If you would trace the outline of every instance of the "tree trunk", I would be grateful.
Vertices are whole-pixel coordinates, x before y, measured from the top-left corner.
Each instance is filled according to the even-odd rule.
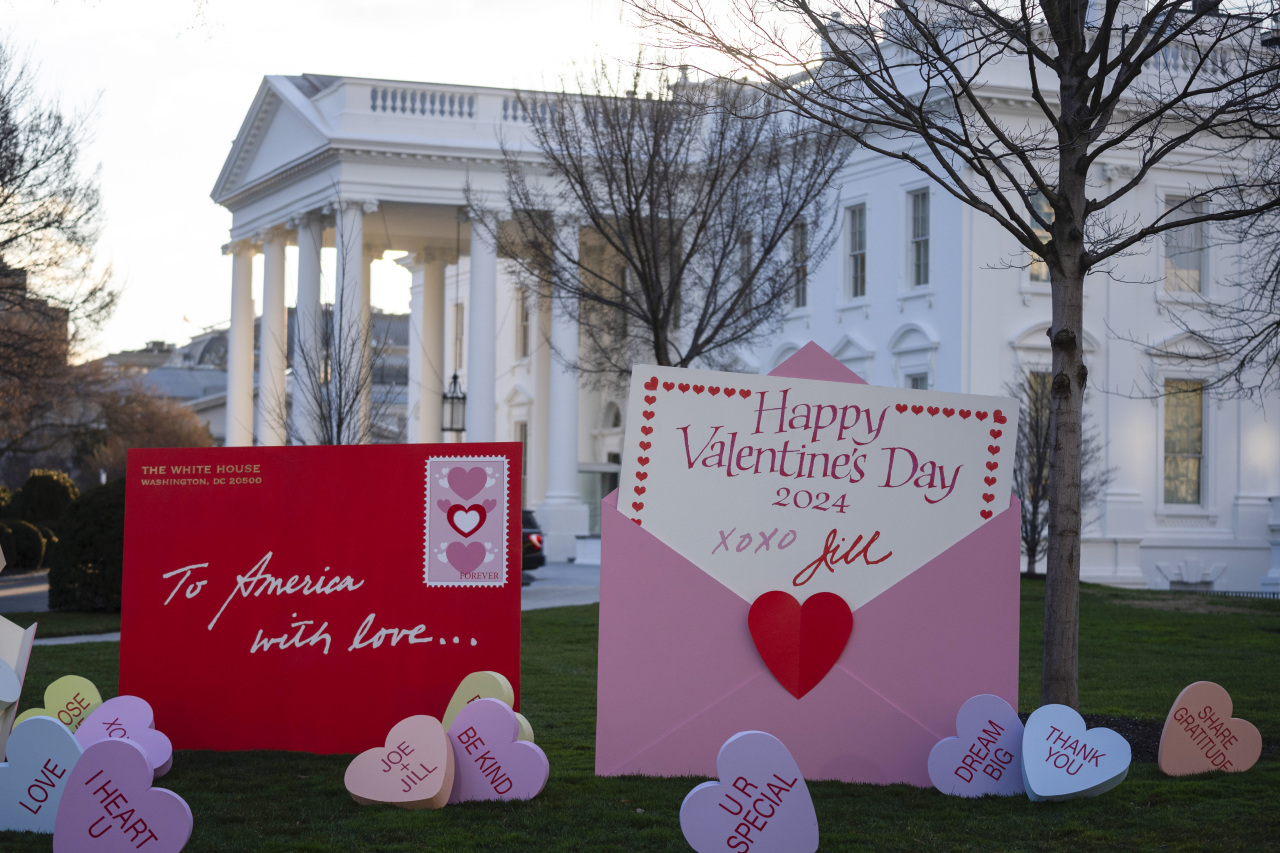
[[[1078,657],[1081,489],[1082,404],[1087,377],[1082,348],[1084,258],[1085,252],[1082,225],[1071,212],[1083,211],[1085,194],[1084,170],[1077,152],[1064,145],[1060,163],[1060,190],[1068,212],[1054,222],[1057,262],[1052,265],[1052,322],[1049,330],[1052,350],[1052,372],[1050,410],[1051,455],[1048,499],[1049,525],[1046,570],[1045,622],[1041,694],[1041,704],[1063,704],[1078,710]]]

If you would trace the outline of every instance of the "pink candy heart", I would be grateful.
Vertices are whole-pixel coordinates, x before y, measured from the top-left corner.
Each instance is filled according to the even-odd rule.
[[[99,740],[86,749],[70,775],[57,813],[53,839],[53,853],[131,853],[140,849],[150,853],[176,853],[185,846],[191,835],[193,818],[189,807],[178,795],[169,790],[151,787],[152,769],[148,757],[134,741],[121,739]]]
[[[519,723],[512,709],[498,699],[480,698],[467,704],[458,714],[448,731],[455,759],[455,778],[449,804],[477,800],[513,800],[532,799],[543,789],[549,777],[549,762],[544,752],[535,744],[517,739]]]
[[[102,704],[84,720],[76,732],[76,738],[85,750],[96,742],[107,739],[127,739],[135,743],[142,749],[153,769],[155,777],[163,776],[172,767],[172,746],[168,737],[154,728],[154,716],[151,706],[144,700],[135,696],[118,696]]]
[[[67,777],[80,758],[82,750],[80,744],[68,728],[52,717],[35,716],[14,727],[7,745],[8,764],[0,764],[0,830],[10,830],[52,833],[60,802],[67,787]]]
[[[929,755],[928,767],[930,778],[936,788],[944,794],[966,797],[976,797],[988,794],[1010,796],[1024,793],[1021,771],[1023,726],[1015,710],[1001,697],[983,693],[964,702],[957,715],[956,728],[958,736],[943,739],[934,746]]]
[[[390,730],[383,747],[368,750],[356,756],[346,770],[344,782],[353,799],[362,804],[382,802],[408,809],[440,808],[447,802],[452,789],[455,767],[454,755],[450,742],[439,721],[430,716],[418,715],[401,720]]]
[[[680,812],[681,829],[688,843],[699,853],[735,850],[757,853],[814,853],[819,847],[819,829],[811,797],[795,760],[779,739],[764,732],[748,731],[734,735],[719,750],[716,766],[720,781],[706,782],[694,788],[684,799]]]

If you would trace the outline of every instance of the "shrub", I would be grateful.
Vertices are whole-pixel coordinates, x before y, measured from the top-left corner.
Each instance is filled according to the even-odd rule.
[[[34,524],[20,520],[10,519],[4,522],[10,533],[11,548],[4,548],[9,570],[16,571],[33,571],[39,569],[43,562],[46,550],[46,540]]]
[[[59,525],[59,537],[51,552],[49,580],[49,608],[56,610],[120,610],[122,582],[125,502],[125,479],[119,479],[89,490],[71,504]]]
[[[55,525],[78,495],[79,491],[69,475],[63,471],[42,469],[32,469],[26,482],[15,498],[21,518],[38,524]]]

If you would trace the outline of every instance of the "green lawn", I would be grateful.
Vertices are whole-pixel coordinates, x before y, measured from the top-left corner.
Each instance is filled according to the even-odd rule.
[[[1261,762],[1246,774],[1167,779],[1152,764],[1136,764],[1122,786],[1096,799],[1038,805],[1021,798],[968,801],[908,787],[812,783],[824,850],[1266,850],[1280,845],[1277,793],[1280,789],[1280,603],[1156,593],[1133,593],[1090,587],[1082,595],[1081,693],[1084,712],[1162,720],[1179,690],[1193,680],[1215,679],[1232,693],[1237,714],[1258,724],[1266,744]],[[552,763],[551,782],[532,803],[454,805],[437,812],[409,812],[389,807],[359,807],[346,795],[341,779],[349,758],[285,753],[180,752],[162,784],[185,797],[196,816],[191,851],[496,851],[685,850],[677,814],[683,797],[701,779],[595,778],[593,764],[597,607],[591,606],[524,613],[523,707]],[[40,685],[72,671],[92,679],[107,697],[117,691],[116,643],[36,648],[27,684]],[[1023,589],[1022,711],[1034,710],[1038,696],[1043,584],[1028,581]],[[0,832],[0,851],[49,851],[50,838]]]
[[[23,628],[38,622],[38,638],[45,638],[118,632],[120,628],[120,616],[119,612],[111,613],[39,612],[20,612],[0,615]]]

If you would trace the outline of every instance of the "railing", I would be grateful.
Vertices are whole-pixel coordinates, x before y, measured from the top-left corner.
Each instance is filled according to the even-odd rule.
[[[371,91],[370,110],[376,113],[395,113],[446,118],[474,119],[476,96],[472,94],[397,87],[386,87],[372,86]]]

